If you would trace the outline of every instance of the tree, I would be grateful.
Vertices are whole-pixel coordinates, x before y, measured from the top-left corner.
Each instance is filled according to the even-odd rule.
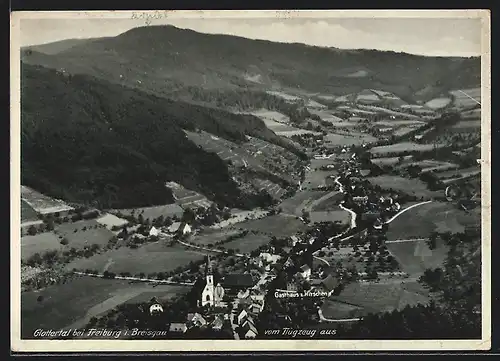
[[[27,233],[30,235],[36,235],[37,231],[36,227],[33,225],[31,225],[28,229]]]
[[[64,237],[60,242],[60,244],[64,246],[68,244],[69,243],[68,239]]]

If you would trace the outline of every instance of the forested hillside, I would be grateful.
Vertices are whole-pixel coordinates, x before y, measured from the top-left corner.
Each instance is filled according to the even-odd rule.
[[[171,193],[164,185],[166,181],[175,181],[225,205],[246,207],[255,206],[253,196],[242,194],[228,174],[226,164],[214,154],[203,151],[188,140],[182,129],[195,131],[201,129],[237,142],[244,142],[248,134],[279,143],[280,139],[255,117],[232,114],[221,110],[166,100],[128,88],[83,75],[69,76],[45,68],[22,65],[22,183],[52,196],[72,201],[90,203],[100,207],[129,207],[142,205],[163,204],[173,201]]]

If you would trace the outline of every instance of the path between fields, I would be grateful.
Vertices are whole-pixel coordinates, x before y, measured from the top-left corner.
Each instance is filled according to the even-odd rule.
[[[128,276],[120,276],[116,275],[113,279],[124,280],[135,281],[146,282],[166,284],[170,285],[187,286],[193,286],[195,282],[177,282],[166,280],[151,279],[147,278],[143,278]],[[77,271],[72,272],[77,275],[95,277],[100,278],[104,278],[104,274],[94,274]]]
[[[227,254],[228,252],[226,251],[214,249],[212,247],[212,249],[199,246],[192,245],[184,242],[180,240],[177,240],[177,242],[187,247],[193,248],[201,250],[210,252],[223,253]],[[240,257],[244,257],[245,255],[238,253],[234,253],[235,256]]]
[[[427,239],[423,238],[416,238],[414,239],[404,239],[388,241],[385,241],[385,244],[400,243],[413,242],[420,241],[424,241]]]

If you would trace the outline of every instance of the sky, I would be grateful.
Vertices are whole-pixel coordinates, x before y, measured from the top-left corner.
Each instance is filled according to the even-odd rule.
[[[202,18],[176,17],[155,13],[148,19],[144,12],[117,18],[91,18],[87,16],[81,16],[74,18],[64,18],[22,19],[20,36],[21,46],[41,44],[72,38],[86,38],[116,36],[135,27],[168,24],[181,28],[186,28],[205,33],[234,35],[254,39],[261,39],[280,42],[293,42],[345,49],[368,49],[389,50],[429,56],[478,56],[481,52],[481,22],[479,18],[415,17],[396,18],[366,17],[312,17],[304,18],[296,16],[286,17],[281,16],[251,17],[240,16],[231,18],[207,16]]]

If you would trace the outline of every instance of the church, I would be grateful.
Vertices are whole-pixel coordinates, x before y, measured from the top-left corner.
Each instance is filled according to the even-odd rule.
[[[222,300],[224,296],[224,289],[218,281],[215,285],[213,272],[211,263],[209,255],[207,259],[206,272],[206,278],[205,285],[201,294],[200,298],[199,303],[202,307],[207,305],[213,307],[222,306]]]

